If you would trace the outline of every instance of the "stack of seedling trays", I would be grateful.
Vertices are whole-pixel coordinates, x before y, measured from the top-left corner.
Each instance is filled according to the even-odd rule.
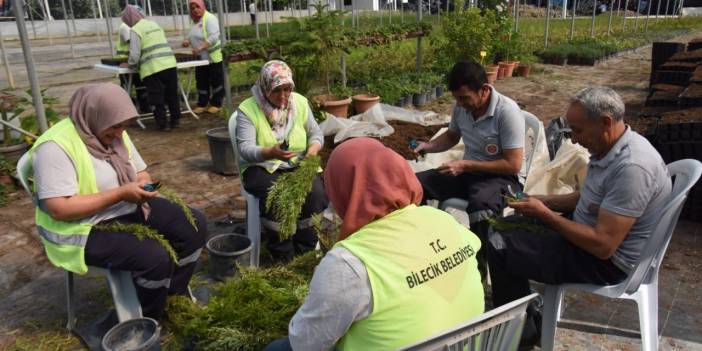
[[[174,53],[177,62],[184,62],[200,60],[200,56],[198,55],[191,54],[185,53]]]
[[[682,159],[702,159],[702,38],[689,42],[686,51],[680,51],[672,54],[661,64],[660,59],[652,68],[650,92],[646,105],[639,117],[635,121],[637,129],[644,132],[660,153],[666,163],[670,163]],[[698,183],[694,186],[689,195],[680,218],[702,222],[702,216],[696,215],[702,211],[702,184]],[[670,44],[669,49],[678,47]]]
[[[128,58],[103,58],[100,60],[102,64],[107,65],[114,66],[118,66],[123,63],[127,63]]]

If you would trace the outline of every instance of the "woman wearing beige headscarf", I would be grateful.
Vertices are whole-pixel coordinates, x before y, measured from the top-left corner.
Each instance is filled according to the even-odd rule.
[[[261,211],[265,217],[264,226],[273,231],[277,226],[270,214],[265,211],[267,193],[273,182],[282,174],[296,168],[300,158],[317,154],[323,143],[323,135],[313,116],[307,100],[304,96],[293,92],[294,86],[291,69],[283,61],[273,60],[265,64],[257,81],[251,88],[252,96],[239,105],[236,122],[236,137],[239,156],[241,177],[245,190],[261,200]],[[280,242],[277,235],[273,235],[268,244],[268,249],[276,259],[287,260],[298,254],[314,249],[318,239],[309,224],[309,216],[323,211],[328,206],[321,179],[317,177],[302,209],[301,218],[297,224],[297,233],[290,239]]]
[[[157,192],[144,189],[152,181],[145,164],[126,132],[126,128],[138,115],[126,92],[115,84],[105,83],[84,86],[78,89],[69,102],[70,116],[53,126],[37,140],[30,152],[33,164],[36,195],[40,204],[36,210],[36,223],[49,259],[54,265],[79,274],[87,273],[90,266],[131,271],[144,316],[158,319],[163,311],[168,294],[187,294],[187,285],[203,245],[206,233],[205,218],[200,212],[193,210],[198,228],[190,225],[182,209],[177,205],[156,196]],[[160,244],[152,239],[138,240],[134,234],[97,229],[95,225],[116,222],[147,225],[163,235],[176,252],[178,261],[174,262]]]

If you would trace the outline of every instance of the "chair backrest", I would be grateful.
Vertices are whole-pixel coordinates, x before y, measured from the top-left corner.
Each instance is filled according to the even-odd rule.
[[[666,250],[671,239],[684,203],[690,190],[702,175],[702,162],[692,159],[684,159],[668,164],[668,171],[674,182],[670,196],[666,206],[660,214],[660,219],[651,234],[633,271],[622,285],[625,293],[632,293],[638,290],[639,286],[647,279],[652,279],[657,273]]]
[[[231,143],[233,148],[235,159],[235,165],[237,170],[237,174],[239,174],[239,154],[238,145],[236,137],[236,129],[237,125],[238,111],[235,110],[230,117],[228,124],[228,129]]]
[[[517,350],[526,314],[526,309],[530,301],[539,295],[535,293],[501,306],[463,323],[458,326],[430,338],[402,349],[415,351],[422,350],[493,350],[498,351]]]
[[[525,152],[524,164],[520,173],[525,178],[521,180],[524,185],[527,176],[528,176],[532,161],[539,144],[544,136],[542,135],[540,126],[541,124],[540,120],[534,115],[526,111],[522,111],[525,119],[525,131],[526,133],[524,154]]]
[[[32,164],[29,152],[24,153],[18,161],[16,168],[19,180],[24,189],[28,194],[31,198],[35,206],[38,206],[38,200],[35,193],[33,192],[32,187],[29,181],[29,177],[31,173],[32,168]]]

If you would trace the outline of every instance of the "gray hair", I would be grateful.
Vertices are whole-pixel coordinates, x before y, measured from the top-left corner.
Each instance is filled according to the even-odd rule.
[[[577,103],[586,110],[588,118],[592,120],[598,120],[602,115],[607,114],[617,121],[622,121],[624,117],[625,105],[620,95],[611,88],[603,86],[592,86],[581,90],[574,95],[570,100],[570,104]]]

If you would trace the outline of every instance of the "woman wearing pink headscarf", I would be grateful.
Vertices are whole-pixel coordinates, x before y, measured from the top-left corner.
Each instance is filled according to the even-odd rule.
[[[338,242],[324,257],[315,270],[306,300],[289,323],[289,338],[273,342],[266,350],[394,350],[408,346],[446,330],[482,313],[484,308],[483,292],[475,254],[480,248],[480,239],[446,213],[428,206],[418,206],[422,197],[422,187],[405,159],[376,140],[368,138],[356,138],[345,142],[335,148],[328,161],[324,176],[325,187],[332,205],[343,221]]]
[[[183,47],[191,47],[193,55],[198,55],[200,59],[210,61],[209,65],[196,67],[196,83],[198,91],[198,103],[193,112],[198,113],[206,112],[211,113],[218,113],[221,108],[224,95],[224,69],[220,38],[219,23],[216,16],[207,11],[203,0],[189,0],[188,3],[190,16],[193,22],[189,37],[183,43]]]
[[[84,274],[92,267],[124,270],[132,273],[144,316],[159,319],[164,309],[168,294],[188,294],[187,287],[206,237],[206,222],[202,213],[193,210],[197,228],[190,224],[180,206],[158,197],[155,190],[146,190],[145,186],[152,181],[145,164],[126,132],[126,128],[138,115],[127,93],[116,84],[105,83],[83,86],[76,91],[69,102],[70,116],[53,126],[36,141],[30,153],[32,159],[36,193],[39,203],[36,212],[37,227],[49,259],[54,265],[75,273]],[[153,239],[139,240],[134,234],[100,229],[95,226],[113,222],[143,224],[161,233],[175,250],[178,259],[175,263],[161,245]]]
[[[292,91],[294,87],[291,69],[283,61],[273,60],[268,62],[262,67],[260,76],[251,89],[252,96],[241,103],[236,114],[236,137],[241,178],[246,191],[261,199],[261,212],[264,216],[264,226],[269,230],[277,233],[277,224],[271,214],[265,211],[265,204],[269,189],[281,174],[291,171],[298,167],[300,158],[317,154],[322,146],[324,138],[305,97]],[[283,261],[292,259],[293,255],[313,250],[318,240],[310,225],[310,216],[323,211],[328,205],[321,178],[317,177],[303,206],[295,235],[290,239],[280,241],[277,234],[272,235],[268,242],[268,249],[275,258]]]

